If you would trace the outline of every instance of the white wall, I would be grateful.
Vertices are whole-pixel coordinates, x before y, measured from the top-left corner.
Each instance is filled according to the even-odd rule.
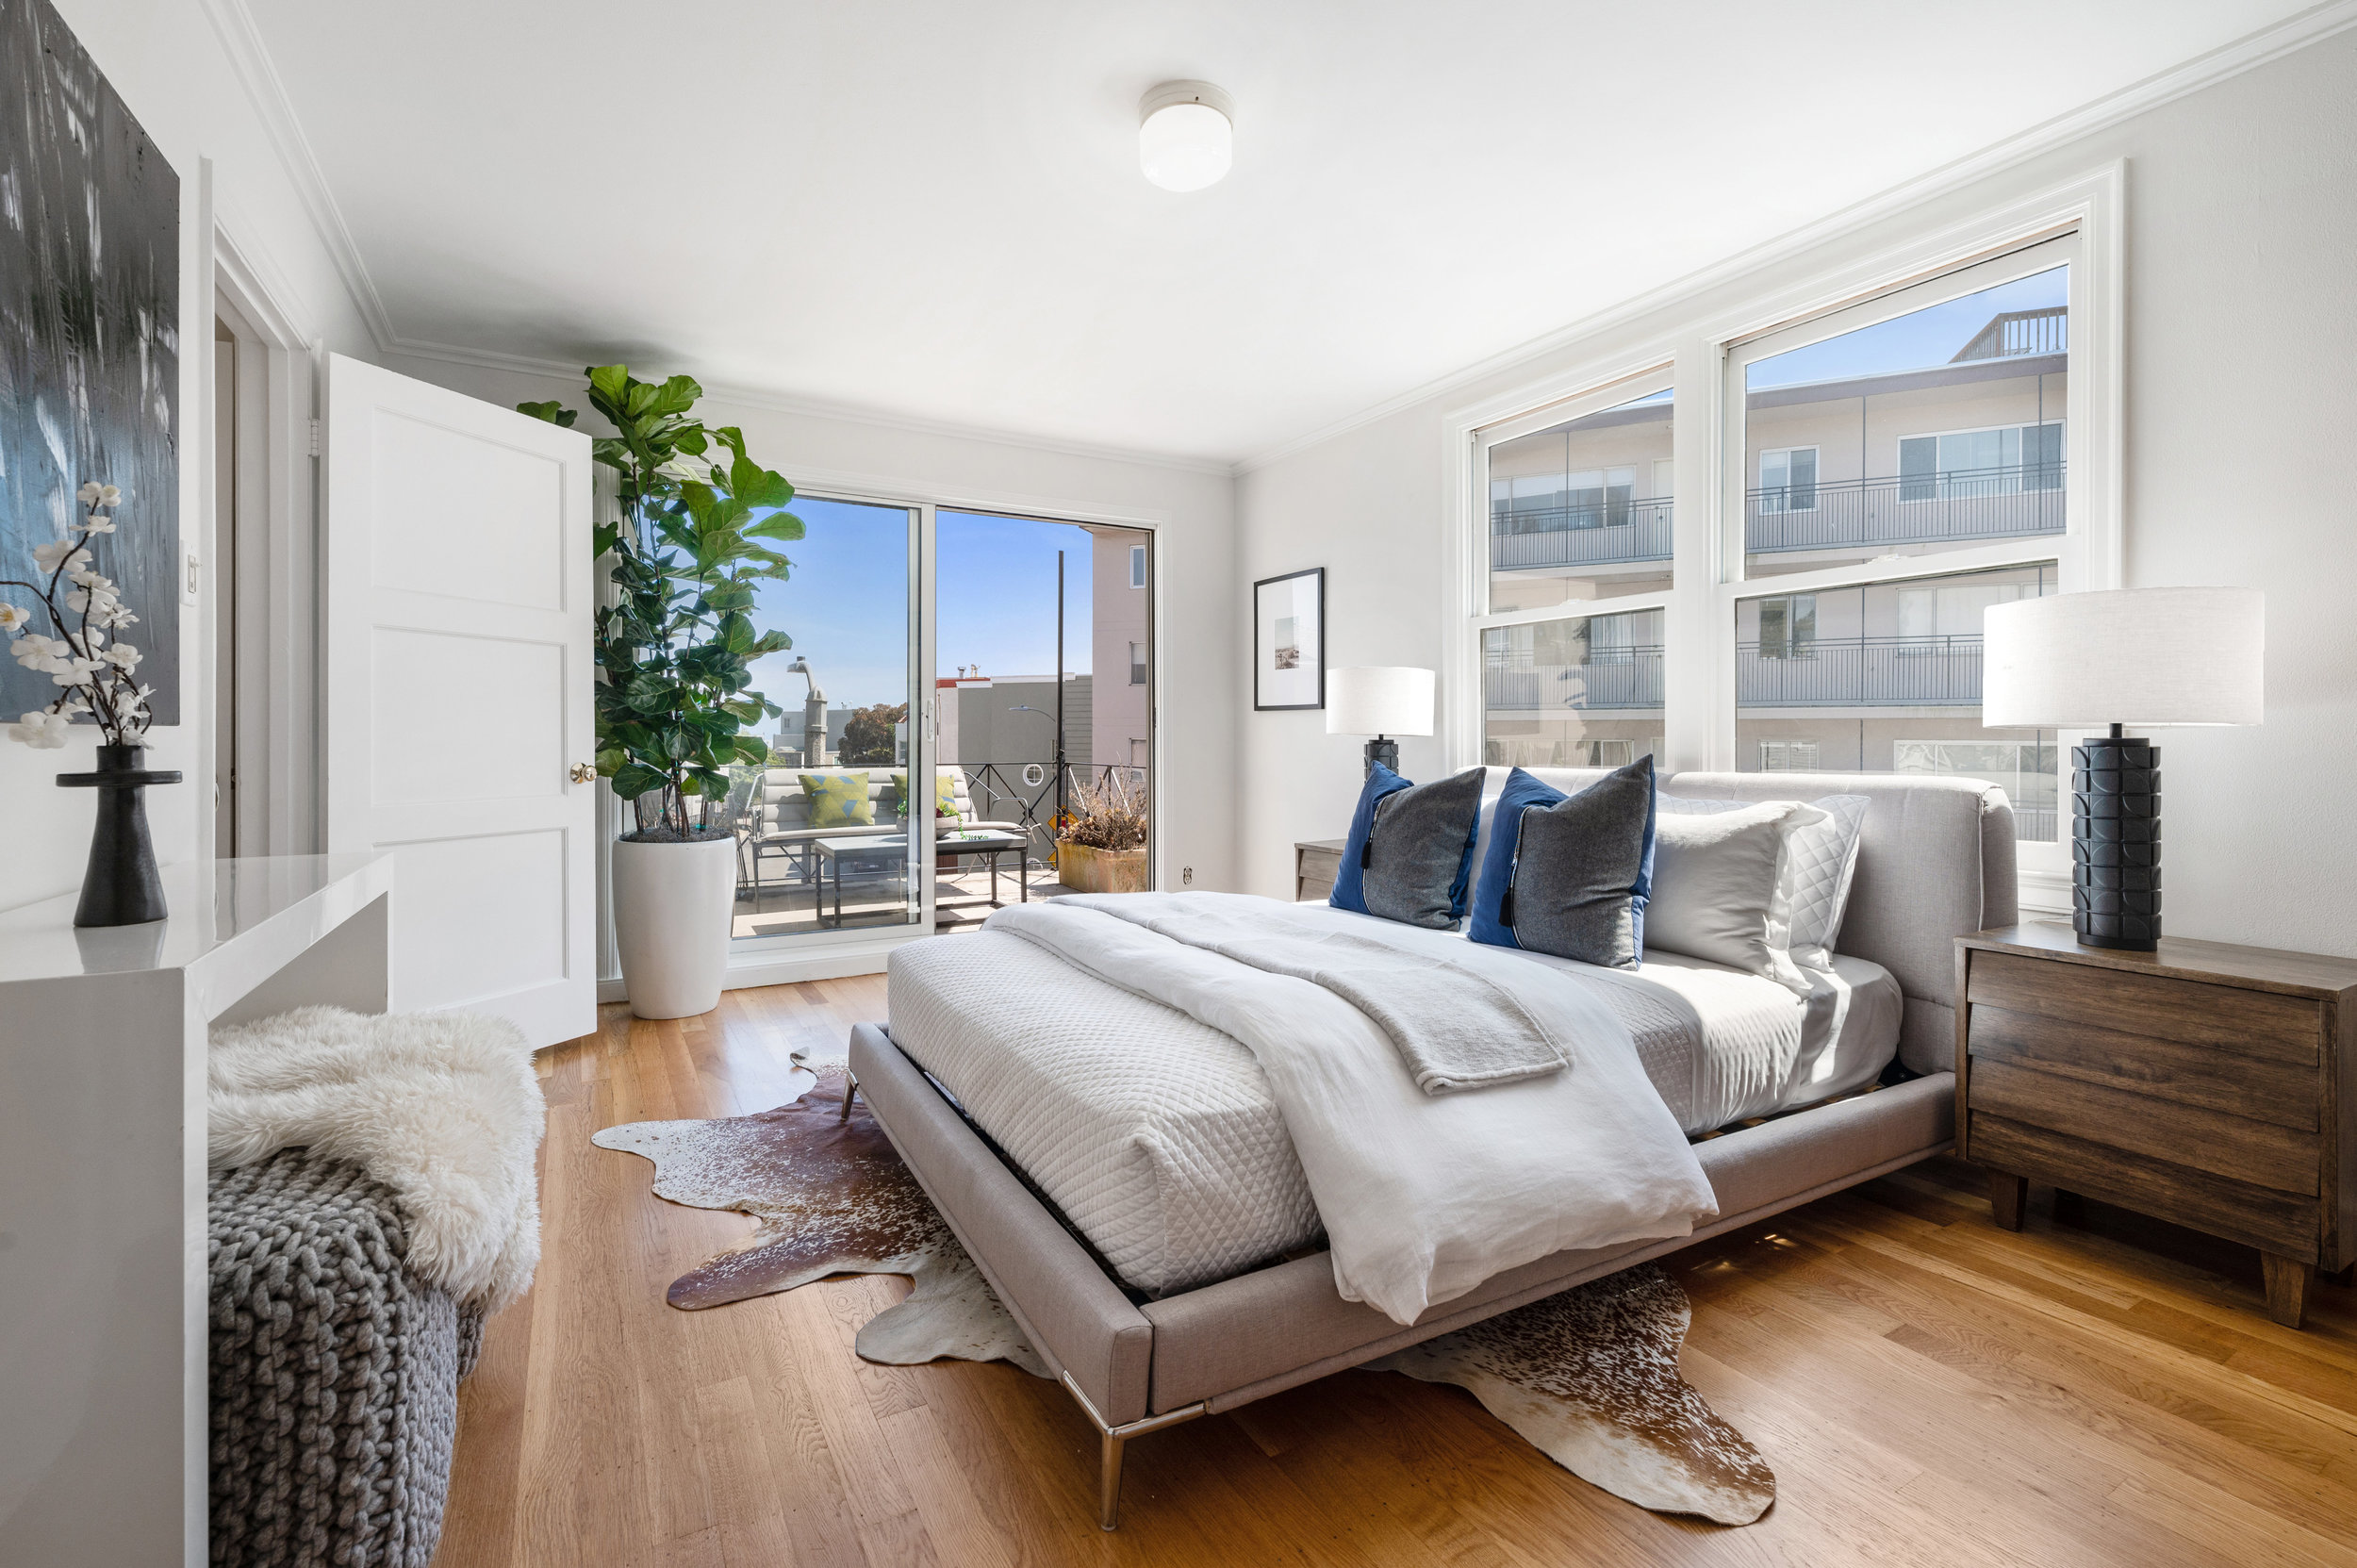
[[[282,304],[338,352],[373,358],[369,335],[202,6],[188,0],[55,0],[59,10],[180,178],[182,194],[180,410],[181,529],[190,549],[209,528],[210,238],[204,224],[202,160],[212,160],[215,206],[245,250],[271,272]],[[77,725],[74,738],[64,750],[38,751],[0,738],[0,910],[78,887],[87,856],[95,792],[57,788],[55,774],[93,768],[96,729]],[[201,852],[212,801],[199,728],[209,711],[210,647],[203,603],[181,608],[182,724],[152,733],[151,767],[183,769],[190,782],[148,790],[147,808],[161,862],[181,862]]]
[[[1163,775],[1158,788],[1166,880],[1174,887],[1189,867],[1196,888],[1234,886],[1236,716],[1228,701],[1240,670],[1232,480],[1219,471],[1035,448],[967,436],[782,410],[713,395],[697,411],[710,424],[741,426],[752,454],[799,486],[818,490],[832,486],[1010,511],[1074,515],[1157,527],[1164,669],[1185,672],[1182,679],[1165,679],[1161,696]],[[393,355],[385,361],[397,371],[504,405],[553,398],[586,412],[580,380]],[[641,376],[671,374],[671,367],[652,358],[633,368]]]
[[[2348,888],[2357,885],[2357,825],[2348,808],[2357,772],[2357,615],[2350,610],[2357,492],[2348,471],[2357,408],[2357,32],[2344,32],[1879,221],[1853,244],[1868,252],[2122,158],[2127,159],[2125,583],[2253,585],[2269,599],[2268,722],[2259,729],[2163,732],[2167,930],[2174,933],[2357,955]],[[1438,665],[1443,637],[1466,635],[1442,600],[1442,419],[1450,411],[1653,340],[1825,268],[1831,253],[1795,255],[1489,375],[1247,473],[1239,483],[1240,583],[1320,564],[1328,569],[1328,662]],[[1341,836],[1358,782],[1357,742],[1324,735],[1320,714],[1246,714],[1242,747],[1241,886],[1276,895],[1289,886],[1294,840]],[[1413,778],[1442,766],[1438,742],[1402,742],[1403,767]]]

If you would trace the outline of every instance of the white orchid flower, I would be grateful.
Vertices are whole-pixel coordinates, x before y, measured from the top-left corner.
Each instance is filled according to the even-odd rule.
[[[26,668],[43,668],[51,659],[70,651],[71,645],[63,640],[29,633],[23,635],[11,650],[12,655]]]
[[[91,588],[86,590],[78,589],[66,595],[66,603],[68,608],[76,612],[87,612],[103,615],[119,602],[112,591],[105,588]]]
[[[52,680],[56,685],[71,687],[83,685],[91,674],[102,668],[103,660],[76,659],[54,661]]]
[[[31,624],[31,613],[11,602],[0,602],[0,631],[12,637],[20,635]]]
[[[13,739],[35,749],[63,749],[72,724],[66,714],[36,710],[23,714],[12,729]]]
[[[35,560],[41,570],[54,573],[61,567],[77,567],[87,564],[92,557],[74,540],[60,540],[36,546],[32,553]]]
[[[127,672],[134,670],[143,656],[138,647],[125,643],[119,643],[100,655],[103,661]]]
[[[105,488],[101,483],[93,480],[85,483],[77,492],[77,499],[81,504],[87,507],[98,502]]]
[[[119,487],[110,484],[101,487],[98,501],[99,504],[111,507],[119,503],[122,494]]]
[[[118,602],[110,607],[104,617],[105,624],[118,629],[137,622],[141,619]]]
[[[107,534],[116,531],[116,523],[111,520],[92,516],[77,526],[87,535]]]
[[[85,568],[66,573],[68,580],[86,588],[94,588],[112,591],[115,586],[112,581],[95,570]]]

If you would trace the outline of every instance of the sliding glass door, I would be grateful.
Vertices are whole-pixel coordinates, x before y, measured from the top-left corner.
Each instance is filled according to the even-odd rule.
[[[734,936],[739,944],[799,945],[922,925],[929,917],[930,826],[933,820],[920,654],[922,573],[930,510],[920,505],[804,494],[792,503],[806,536],[782,547],[795,565],[788,579],[763,584],[752,614],[757,629],[783,631],[793,645],[752,665],[753,685],[783,712],[762,726],[768,759],[735,769],[726,815],[739,840]]]

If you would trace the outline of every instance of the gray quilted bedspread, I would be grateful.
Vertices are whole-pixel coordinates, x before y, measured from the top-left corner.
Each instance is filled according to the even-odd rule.
[[[215,1568],[261,1568],[318,1564],[427,1568],[438,1540],[448,1484],[459,1380],[470,1370],[481,1340],[481,1318],[407,1274],[402,1220],[389,1192],[352,1164],[320,1159],[295,1147],[249,1165],[214,1173],[210,1184],[210,1548]]]

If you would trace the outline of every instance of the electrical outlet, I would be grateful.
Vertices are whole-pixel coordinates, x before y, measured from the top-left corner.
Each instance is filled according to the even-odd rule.
[[[1182,884],[1191,885],[1194,874],[1192,867],[1182,867]]]

